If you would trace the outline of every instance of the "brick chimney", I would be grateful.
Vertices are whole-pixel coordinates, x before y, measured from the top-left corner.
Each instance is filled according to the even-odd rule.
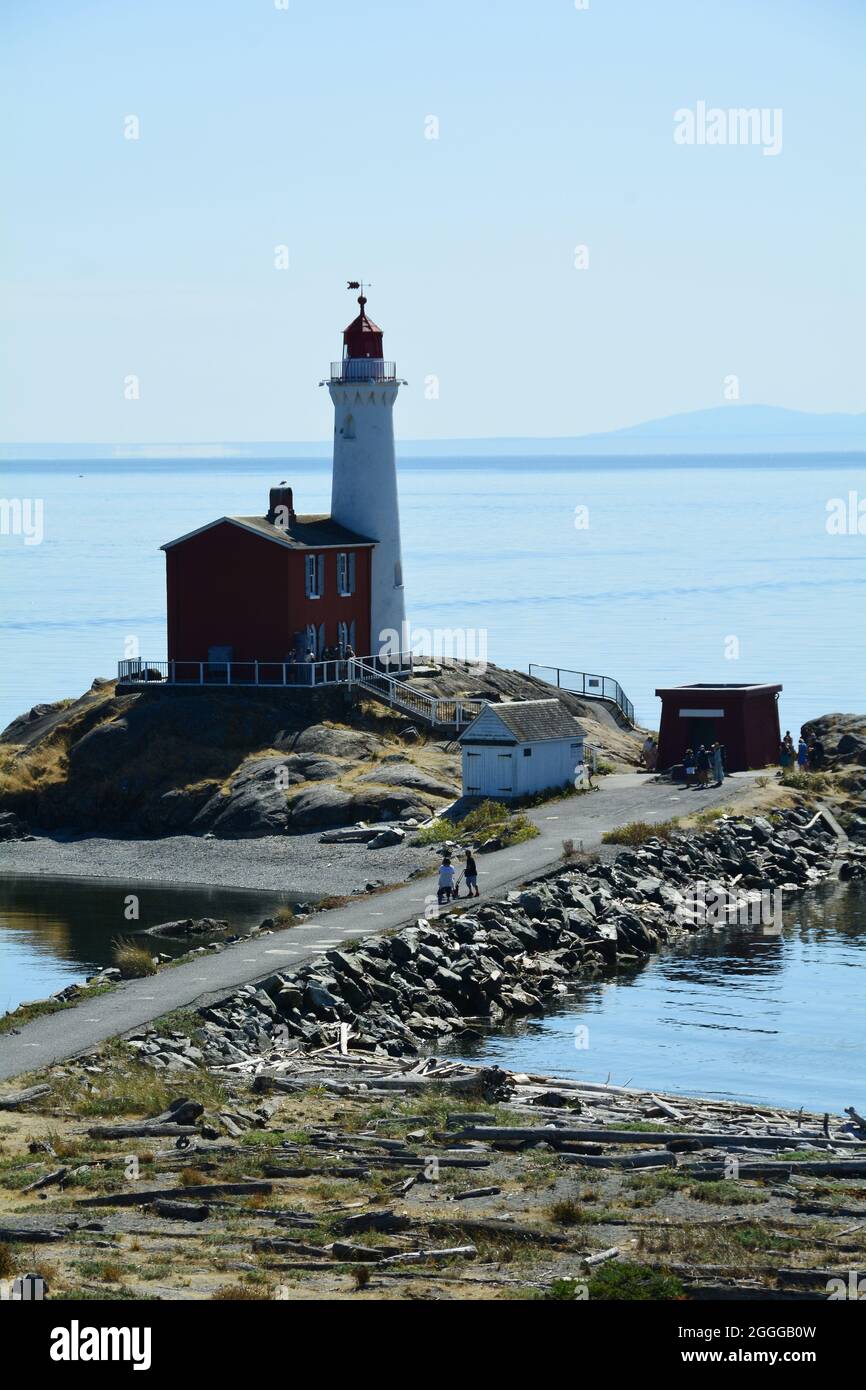
[[[267,515],[268,521],[284,530],[292,529],[296,516],[293,504],[293,490],[283,482],[281,484],[270,488],[269,495],[269,507]]]

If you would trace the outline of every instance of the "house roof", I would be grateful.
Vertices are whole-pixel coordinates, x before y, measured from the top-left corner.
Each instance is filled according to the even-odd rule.
[[[703,696],[738,694],[773,693],[781,692],[783,688],[781,684],[761,683],[708,683],[694,683],[678,686],[657,688],[655,692],[656,696],[693,694]]]
[[[459,737],[460,742],[467,741],[475,724],[490,710],[506,727],[517,743],[565,739],[576,739],[584,736],[584,729],[556,697],[527,701],[506,701],[494,704],[486,703],[484,709]]]
[[[219,525],[226,523],[237,526],[262,538],[294,550],[320,549],[332,547],[356,546],[373,546],[377,542],[351,531],[326,514],[318,515],[295,515],[288,528],[278,527],[263,517],[224,516],[164,544],[161,548],[167,550]]]

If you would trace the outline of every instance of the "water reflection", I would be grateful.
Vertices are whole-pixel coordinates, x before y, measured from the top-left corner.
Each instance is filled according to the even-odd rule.
[[[764,1102],[835,1110],[866,1100],[866,884],[828,884],[786,907],[781,934],[765,935],[760,926],[744,926],[696,935],[676,949],[620,973],[615,982],[593,983],[580,989],[542,1020],[524,1020],[486,1034],[479,1042],[455,1050],[455,1055],[482,1058],[513,1069],[692,1093],[747,1097]],[[588,1048],[575,1047],[576,1028],[588,1028]]]
[[[0,1010],[7,1010],[27,999],[44,997],[101,966],[111,963],[111,942],[118,935],[133,936],[148,927],[172,919],[209,917],[226,919],[236,929],[249,928],[285,904],[294,905],[289,895],[270,893],[256,893],[233,889],[200,887],[177,889],[150,884],[132,885],[65,879],[0,878]],[[153,949],[172,956],[184,952],[183,942],[147,937]],[[129,915],[131,895],[137,900],[137,919]]]

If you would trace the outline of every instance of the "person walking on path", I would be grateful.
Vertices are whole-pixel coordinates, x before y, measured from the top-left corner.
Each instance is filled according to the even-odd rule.
[[[811,765],[814,770],[819,770],[823,767],[825,754],[824,746],[820,738],[816,737],[813,742],[811,752]]]
[[[792,767],[795,759],[794,751],[787,735],[780,745],[779,761],[781,769],[785,772]]]
[[[477,884],[477,866],[471,851],[467,850],[465,857],[465,881],[468,891],[469,896],[479,897],[480,893]]]
[[[717,741],[712,746],[711,754],[712,758],[712,763],[716,786],[722,786],[725,776],[722,748]]]
[[[801,732],[797,754],[797,761],[798,769],[802,772],[806,771],[808,766],[808,745],[805,738]]]
[[[450,858],[447,854],[443,860],[439,870],[438,888],[437,895],[439,906],[451,900],[455,879],[455,872]]]

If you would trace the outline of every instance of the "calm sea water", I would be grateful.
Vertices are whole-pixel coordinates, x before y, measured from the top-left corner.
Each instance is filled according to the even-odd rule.
[[[819,457],[793,461],[527,459],[409,461],[399,466],[408,616],[420,629],[466,630],[496,662],[524,668],[532,661],[613,675],[621,682],[642,720],[657,726],[656,685],[690,681],[781,681],[783,724],[796,730],[803,720],[827,711],[862,709],[866,672],[864,536],[827,534],[827,501],[864,488],[864,466]],[[280,463],[166,460],[157,462],[5,465],[2,496],[43,499],[46,533],[42,545],[24,545],[22,537],[0,536],[2,681],[0,727],[34,703],[79,694],[98,675],[114,674],[127,637],[139,638],[142,656],[165,657],[163,543],[223,514],[265,511],[268,486],[284,477],[292,483],[300,512],[329,509],[329,462],[294,460]],[[576,507],[588,508],[588,528],[575,528]]]
[[[132,885],[57,878],[15,878],[0,874],[0,1012],[14,1008],[23,1001],[42,998],[112,962],[112,943],[117,937],[132,938],[149,927],[168,921],[209,917],[228,921],[235,930],[249,929],[285,905],[297,905],[290,895],[205,887],[176,889],[152,884]],[[143,936],[142,941],[154,951],[175,957],[187,950],[189,943],[166,937]],[[128,893],[137,895],[139,915],[135,923],[126,919],[125,912]],[[210,938],[202,937],[192,944],[202,944]]]
[[[522,1071],[655,1089],[682,1094],[714,1095],[837,1113],[866,1099],[866,1010],[864,1006],[864,968],[866,964],[866,884],[827,885],[799,900],[785,912],[783,934],[766,937],[756,926],[700,934],[681,947],[652,958],[644,967],[619,973],[615,982],[588,984],[544,1019],[525,1021],[492,1033],[476,1045],[454,1049],[454,1054]]]

